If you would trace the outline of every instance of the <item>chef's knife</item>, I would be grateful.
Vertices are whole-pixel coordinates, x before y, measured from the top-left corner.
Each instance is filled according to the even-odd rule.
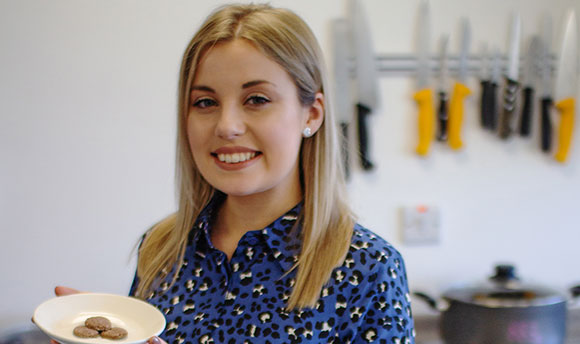
[[[542,38],[541,42],[542,50],[541,73],[541,147],[542,151],[547,152],[551,151],[552,134],[551,113],[551,109],[553,102],[552,91],[553,87],[552,82],[552,59],[551,55],[552,37],[552,20],[549,14],[545,14],[543,21]]]
[[[348,135],[350,123],[353,113],[353,105],[351,97],[350,86],[349,45],[350,32],[349,31],[349,24],[347,20],[343,18],[338,18],[331,21],[332,38],[333,64],[333,80],[334,90],[335,110],[342,133],[341,141],[341,151],[345,176],[347,179],[350,173],[349,146]]]
[[[471,31],[469,21],[465,18],[462,23],[462,37],[461,48],[459,58],[459,71],[457,79],[453,89],[449,107],[448,134],[448,142],[451,148],[455,150],[460,149],[463,145],[460,135],[464,112],[463,101],[472,92],[466,85],[468,73],[468,55],[471,42]]]
[[[533,36],[526,55],[522,77],[523,93],[523,103],[520,121],[519,131],[520,135],[526,137],[530,136],[533,112],[535,82],[538,71],[539,60],[541,59],[540,40],[538,36]]]
[[[429,63],[430,59],[429,53],[430,35],[430,14],[429,6],[427,1],[422,1],[420,7],[419,13],[417,49],[418,58],[417,75],[417,90],[414,95],[414,99],[417,103],[419,112],[418,119],[418,124],[419,142],[416,149],[417,154],[424,156],[428,154],[429,149],[434,133],[434,109],[432,89],[429,87],[430,71],[431,71]]]
[[[519,13],[513,15],[510,40],[508,55],[508,64],[506,76],[506,85],[503,98],[503,109],[500,120],[499,135],[503,140],[509,138],[512,132],[513,120],[516,104],[517,95],[519,87],[518,78],[519,72],[521,21]]]
[[[481,87],[480,112],[480,121],[483,128],[489,128],[490,116],[491,74],[490,67],[490,55],[488,54],[487,45],[484,43],[482,46],[481,57],[480,80]]]
[[[556,109],[560,112],[560,124],[558,132],[558,147],[554,158],[559,162],[564,163],[567,159],[572,137],[575,111],[575,99],[577,92],[577,86],[579,69],[577,32],[578,28],[576,22],[575,13],[572,9],[567,16],[559,61],[554,94],[555,98]]]
[[[448,35],[444,35],[441,40],[440,53],[440,60],[439,83],[438,87],[439,105],[437,114],[438,122],[437,140],[442,141],[447,141],[448,103],[448,96],[447,89],[449,81],[448,58],[448,45],[449,37]]]
[[[496,46],[493,51],[491,74],[491,80],[489,92],[488,97],[489,105],[489,113],[488,124],[487,128],[493,131],[495,131],[497,127],[498,117],[497,91],[501,77],[501,62],[499,49]]]
[[[352,22],[353,44],[355,58],[356,86],[357,117],[360,158],[361,165],[364,170],[371,170],[374,166],[369,157],[367,118],[378,104],[378,88],[377,71],[374,52],[370,30],[368,26],[368,21],[362,5],[359,0],[350,0],[350,10]]]

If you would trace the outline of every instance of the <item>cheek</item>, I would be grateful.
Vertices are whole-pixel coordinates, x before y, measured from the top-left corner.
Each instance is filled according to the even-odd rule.
[[[269,153],[270,158],[280,162],[285,161],[284,165],[292,164],[297,159],[300,148],[302,137],[296,133],[296,128],[281,127],[279,130],[269,130],[267,135],[263,135],[262,137],[264,145]]]
[[[194,160],[198,163],[197,159],[203,150],[203,142],[205,141],[204,132],[203,130],[199,130],[199,125],[194,123],[189,119],[187,123],[187,134],[189,146],[193,156]]]

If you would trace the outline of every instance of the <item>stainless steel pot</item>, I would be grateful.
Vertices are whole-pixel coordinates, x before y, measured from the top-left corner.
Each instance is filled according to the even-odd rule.
[[[495,274],[484,283],[468,287],[456,288],[449,290],[442,295],[441,299],[437,301],[424,293],[413,293],[417,296],[425,300],[435,309],[441,312],[440,325],[441,335],[446,344],[561,344],[565,342],[567,309],[569,298],[555,291],[545,287],[523,283],[515,274],[515,268],[510,265],[499,265],[495,267]],[[575,298],[580,288],[575,286]]]

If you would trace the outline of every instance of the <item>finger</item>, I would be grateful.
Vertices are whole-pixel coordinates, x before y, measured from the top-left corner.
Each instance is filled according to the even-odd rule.
[[[62,296],[80,293],[81,292],[75,289],[63,286],[56,286],[54,292],[56,296]]]
[[[60,343],[52,339],[50,341],[51,344],[60,344]]]
[[[150,344],[167,344],[164,340],[159,337],[155,336],[149,339],[147,343]]]

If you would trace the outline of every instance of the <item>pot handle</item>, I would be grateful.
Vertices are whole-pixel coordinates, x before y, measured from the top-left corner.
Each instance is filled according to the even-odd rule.
[[[412,294],[418,297],[424,301],[432,308],[437,311],[439,311],[437,304],[437,302],[434,298],[430,296],[425,293],[421,292],[415,292]]]
[[[571,293],[573,298],[579,298],[580,296],[580,285],[577,285],[570,288],[570,293]]]

